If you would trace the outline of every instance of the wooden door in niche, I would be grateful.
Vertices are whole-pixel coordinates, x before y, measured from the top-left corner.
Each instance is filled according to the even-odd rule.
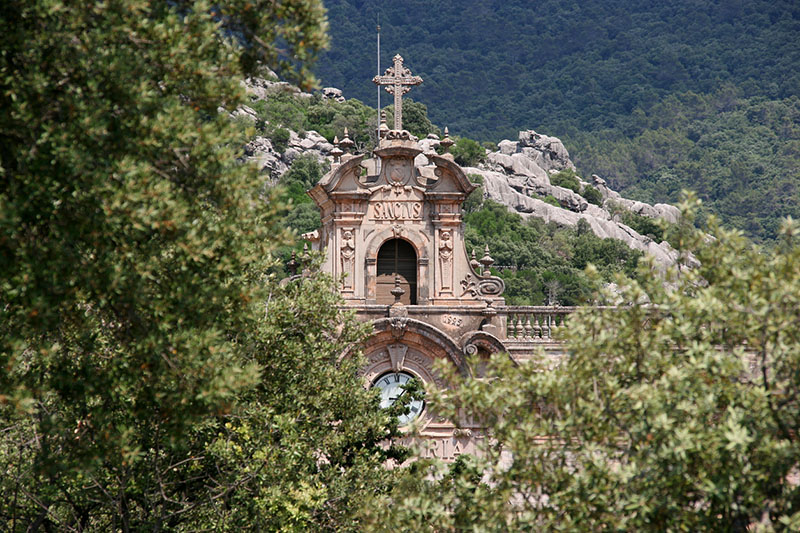
[[[383,244],[378,252],[377,266],[376,303],[382,305],[391,305],[395,300],[390,291],[395,287],[395,276],[400,276],[400,286],[406,291],[401,298],[401,302],[407,305],[417,305],[417,256],[414,248],[409,242],[402,239],[391,239]]]

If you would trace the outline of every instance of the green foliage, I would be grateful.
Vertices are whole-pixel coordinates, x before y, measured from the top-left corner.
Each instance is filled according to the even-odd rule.
[[[367,82],[374,74],[374,61],[353,52],[372,40],[377,14],[386,35],[413,35],[402,50],[386,49],[380,63],[389,65],[391,56],[400,50],[412,71],[426,80],[412,94],[428,105],[434,123],[448,125],[452,133],[482,140],[515,139],[518,131],[532,128],[561,138],[572,154],[581,175],[599,174],[627,197],[649,202],[676,202],[683,187],[698,191],[708,210],[719,213],[723,221],[758,240],[774,240],[782,216],[799,218],[800,148],[797,89],[800,85],[800,35],[796,2],[759,0],[743,3],[700,1],[673,5],[652,0],[611,4],[597,0],[542,1],[534,9],[524,0],[489,3],[473,0],[458,3],[414,0],[398,4],[372,4],[354,0],[327,1],[334,45],[318,68],[324,81],[366,101],[374,101],[374,88]]]
[[[397,423],[390,420],[391,413],[377,409],[378,398],[373,391],[364,388],[358,373],[364,362],[357,352],[339,362],[340,354],[364,340],[368,327],[356,321],[351,312],[344,311],[331,279],[319,275],[279,285],[274,277],[265,280],[270,296],[252,335],[240,337],[251,347],[250,357],[261,369],[264,379],[229,415],[220,417],[201,431],[204,458],[198,466],[206,468],[229,491],[225,499],[210,504],[196,524],[229,524],[264,530],[358,531],[359,527],[354,520],[364,502],[392,487],[392,479],[401,472],[385,470],[385,460],[405,458],[404,449],[385,446],[388,438],[398,437]]]
[[[565,169],[549,176],[551,185],[558,186],[571,190],[576,193],[580,194],[580,182],[574,170],[570,169]]]
[[[299,203],[292,209],[287,214],[284,219],[285,226],[293,230],[299,235],[319,229],[321,226],[321,218],[319,209],[314,203],[310,202]]]
[[[308,114],[304,125],[305,129],[317,131],[330,142],[337,136],[342,139],[345,127],[347,128],[351,139],[356,143],[356,148],[360,151],[369,151],[375,144],[376,132],[378,120],[376,111],[356,99],[349,99],[344,102],[339,102],[328,100],[318,100],[315,96],[308,108]]]
[[[455,144],[451,147],[450,152],[453,156],[457,164],[466,167],[471,167],[475,166],[485,158],[485,149],[476,141],[465,137],[461,137],[456,140]]]
[[[779,99],[793,96],[800,81],[796,66],[798,61],[796,5],[789,1],[757,1],[745,4],[721,4],[708,1],[669,6],[655,0],[611,5],[597,0],[544,1],[534,10],[523,0],[512,0],[493,4],[472,0],[454,4],[442,1],[410,0],[402,5],[368,5],[355,0],[328,1],[333,46],[317,67],[322,80],[368,102],[374,100],[375,88],[367,82],[374,76],[374,57],[351,53],[374,41],[374,22],[380,10],[382,30],[388,35],[414,35],[401,50],[385,48],[380,64],[391,65],[391,56],[400,51],[408,67],[425,82],[412,90],[415,98],[428,104],[434,122],[448,125],[452,132],[481,139],[515,138],[518,130],[532,127],[559,135],[617,127],[638,108],[646,109],[670,94],[689,92],[710,94],[726,83],[736,83],[747,95]],[[744,43],[740,35],[751,36]]]
[[[603,206],[603,197],[601,192],[597,189],[591,185],[585,185],[582,191],[581,190],[581,195],[590,203],[599,206]]]
[[[650,202],[675,200],[683,187],[695,190],[705,202],[706,209],[717,213],[725,223],[738,227],[757,240],[775,239],[781,216],[800,217],[800,196],[797,192],[800,185],[800,126],[800,99],[795,97],[782,100],[744,99],[737,92],[723,89],[711,95],[689,93],[674,95],[631,117],[626,128],[634,133],[625,137],[612,130],[574,134],[574,143],[592,146],[575,150],[575,161],[579,168],[600,174],[608,179],[611,186],[628,196]]]
[[[428,113],[427,106],[423,103],[414,101],[413,99],[408,98],[403,100],[402,110],[403,128],[419,138],[424,138],[430,133],[440,134],[440,130],[432,123],[428,117]],[[392,124],[394,117],[394,105],[389,105],[383,109],[387,115],[387,123]]]
[[[702,265],[689,270],[684,263],[664,273],[645,263],[638,281],[619,278],[620,293],[605,295],[620,306],[612,309],[587,309],[570,318],[566,332],[569,356],[554,369],[546,357],[517,366],[501,353],[490,362],[487,379],[474,380],[449,372],[454,388],[433,394],[429,404],[451,419],[481,419],[490,431],[479,458],[469,458],[448,470],[430,461],[420,466],[419,479],[403,483],[393,495],[389,521],[412,530],[551,531],[601,530],[636,531],[795,531],[798,525],[798,484],[791,483],[800,455],[796,434],[800,428],[800,337],[800,246],[797,223],[786,222],[778,245],[766,254],[734,232],[722,230],[714,219],[708,222],[713,239],[691,227],[692,204],[685,204],[686,223],[675,230],[683,260],[693,254]]]
[[[565,169],[549,176],[551,185],[558,186],[565,188],[583,196],[588,202],[602,207],[603,201],[602,193],[594,187],[590,185],[582,185],[579,178],[573,169]],[[558,201],[552,195],[548,195],[544,201],[552,204],[558,206]]]
[[[275,129],[272,133],[270,137],[272,144],[276,152],[281,153],[285,152],[289,142],[290,138],[290,131],[284,128],[280,127]]]
[[[464,214],[466,225],[465,240],[468,251],[481,250],[488,242],[493,257],[506,283],[505,298],[510,305],[537,305],[557,302],[563,305],[580,305],[588,302],[595,283],[586,277],[583,271],[591,262],[600,271],[604,281],[611,281],[617,272],[633,275],[642,253],[630,249],[620,241],[596,237],[585,221],[572,229],[559,227],[554,224],[547,224],[536,218],[523,219],[520,215],[508,211],[506,207],[490,200],[484,200],[479,209]]]
[[[355,99],[350,99],[343,102],[322,99],[318,93],[311,98],[300,98],[288,92],[279,92],[251,104],[257,114],[257,126],[275,142],[275,134],[286,128],[299,132],[310,130],[317,131],[331,143],[336,135],[341,139],[347,127],[350,138],[356,143],[358,151],[366,151],[374,146],[377,121],[376,111]]]
[[[11,1],[0,7],[0,247],[0,491],[0,528],[13,531],[177,531],[262,529],[328,530],[334,522],[349,524],[360,497],[385,488],[387,452],[377,443],[391,434],[391,423],[355,373],[358,357],[335,364],[343,349],[362,338],[363,328],[339,311],[330,280],[312,278],[282,287],[266,273],[274,267],[270,256],[288,237],[280,222],[282,203],[273,191],[262,191],[254,168],[236,161],[251,134],[217,108],[233,109],[247,101],[240,82],[262,63],[310,83],[306,63],[324,43],[324,12],[320,2],[290,1],[258,8],[243,0],[208,3],[118,1],[99,3]]]
[[[633,212],[611,201],[608,206],[609,211],[614,215],[618,216],[621,222],[630,227],[642,235],[649,237],[659,243],[665,239],[667,224],[665,221],[643,216]]]
[[[547,195],[543,200],[544,202],[554,206],[557,207],[561,207],[560,202],[552,195]]]
[[[462,206],[462,212],[465,214],[474,212],[480,209],[483,205],[484,199],[483,180],[482,176],[475,174],[468,174],[467,177],[473,184],[479,185],[469,196]]]
[[[312,203],[312,201],[306,192],[319,182],[325,171],[323,167],[314,155],[308,154],[303,154],[295,159],[288,171],[283,174],[278,183],[285,188],[284,197],[289,200],[294,204]]]

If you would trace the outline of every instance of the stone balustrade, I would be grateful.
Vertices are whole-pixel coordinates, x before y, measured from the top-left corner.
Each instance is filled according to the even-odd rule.
[[[553,342],[559,329],[567,327],[568,321],[568,316],[576,311],[577,307],[524,306],[523,306],[505,306],[497,308],[498,315],[506,317],[506,342]]]

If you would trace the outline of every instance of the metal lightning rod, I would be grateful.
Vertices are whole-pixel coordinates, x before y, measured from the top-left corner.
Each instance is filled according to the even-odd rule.
[[[381,114],[381,91],[382,87],[378,84],[377,93],[377,127],[376,132],[378,136],[376,138],[379,142]],[[379,23],[380,21],[380,15],[378,12],[377,37],[377,75],[381,76],[380,61],[380,33],[381,27]]]
[[[378,84],[377,93],[377,111],[376,134],[376,139],[375,148],[380,147],[380,135],[381,113],[381,106],[380,102],[381,98],[381,86]],[[380,11],[377,15],[377,75],[381,76],[380,63]],[[381,165],[380,157],[375,157],[376,163],[376,172],[380,175]]]

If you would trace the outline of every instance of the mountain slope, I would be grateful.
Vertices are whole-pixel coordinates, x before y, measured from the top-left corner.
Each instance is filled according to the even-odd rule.
[[[579,0],[528,2],[520,0],[451,2],[408,0],[401,3],[348,0],[327,1],[332,46],[316,70],[324,84],[342,88],[347,95],[374,105],[377,91],[370,81],[376,70],[374,47],[378,14],[382,28],[382,65],[387,67],[394,52],[403,54],[410,68],[426,80],[409,95],[427,105],[433,123],[450,127],[451,132],[481,140],[514,137],[517,131],[532,128],[558,136],[577,157],[576,164],[583,175],[599,174],[624,194],[650,202],[675,201],[681,188],[699,189],[704,200],[728,222],[758,239],[772,239],[779,216],[800,215],[796,201],[781,199],[796,197],[800,182],[796,96],[800,81],[800,3],[784,0],[743,2],[698,0],[680,3]],[[735,140],[756,135],[765,147]],[[714,137],[719,129],[727,140]],[[730,114],[718,121],[718,112]],[[789,118],[775,121],[776,114]]]

